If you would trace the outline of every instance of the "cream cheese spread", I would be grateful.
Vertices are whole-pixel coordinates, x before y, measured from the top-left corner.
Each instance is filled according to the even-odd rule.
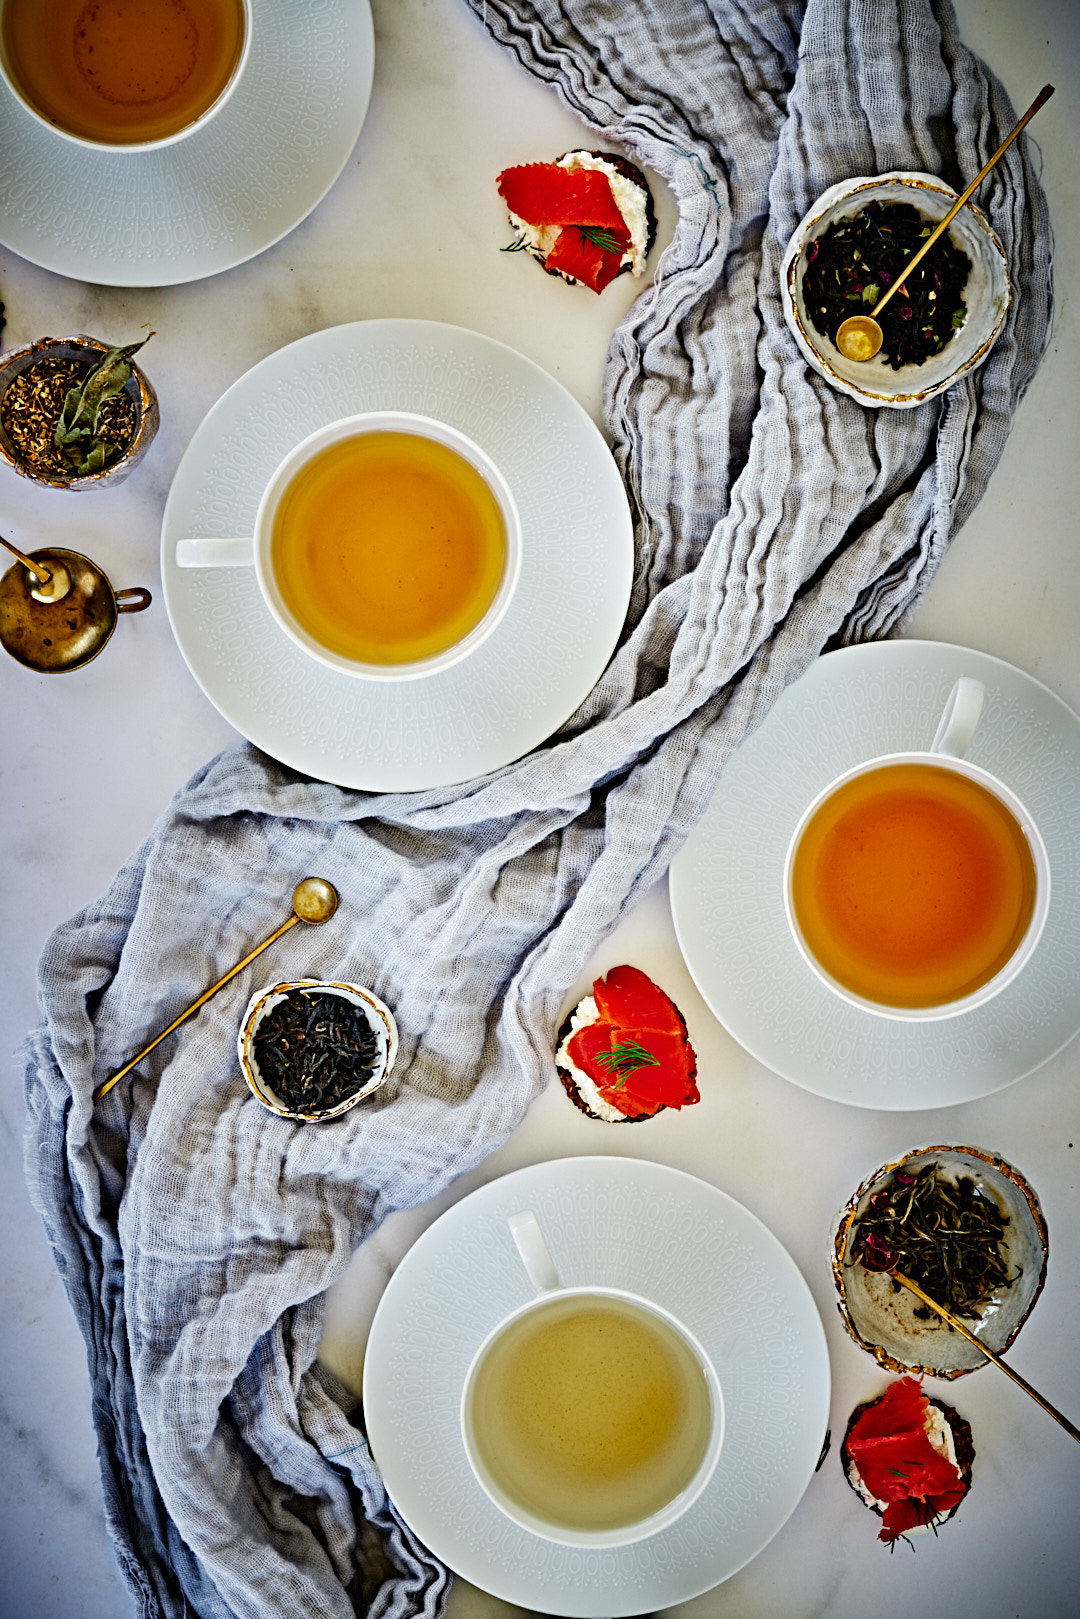
[[[622,265],[629,265],[632,275],[639,278],[644,272],[648,238],[648,225],[645,193],[640,186],[627,179],[613,164],[586,151],[574,151],[557,160],[557,166],[570,170],[588,169],[603,172],[609,180],[616,205],[622,215],[631,238],[629,246],[620,261]],[[559,225],[538,226],[529,224],[511,211],[509,217],[513,228],[524,237],[527,248],[542,262],[552,250],[563,226]],[[570,282],[574,278],[563,276]]]
[[[954,1466],[958,1465],[953,1433],[945,1416],[932,1402],[928,1407],[925,1419],[925,1427],[930,1445]],[[867,1506],[880,1511],[886,1504],[873,1495],[865,1484],[853,1460],[849,1460],[847,1466],[848,1475],[853,1485]],[[924,1533],[943,1520],[945,1514],[937,1514],[928,1524],[920,1525],[904,1531],[905,1535]]]
[[[578,1030],[601,1020],[594,996],[584,996],[573,1013],[568,1032],[557,1049],[555,1059],[558,1066],[568,1072],[583,1101],[592,1112],[608,1122],[619,1122],[627,1117],[603,1098],[591,1077],[575,1065],[568,1054],[569,1043]]]

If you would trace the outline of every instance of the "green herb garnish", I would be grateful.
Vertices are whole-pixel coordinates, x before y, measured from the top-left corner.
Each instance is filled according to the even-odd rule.
[[[620,1040],[614,1049],[597,1054],[596,1060],[610,1070],[613,1075],[619,1075],[618,1083],[609,1088],[617,1090],[625,1084],[632,1073],[645,1066],[659,1066],[659,1059],[640,1044],[632,1040]]]
[[[500,249],[501,252],[512,253],[528,250],[530,246],[527,236],[524,233],[510,244]]]
[[[122,393],[132,373],[131,359],[155,333],[150,332],[146,338],[136,343],[111,349],[89,371],[80,383],[68,390],[55,431],[54,442],[61,451],[67,467],[77,476],[84,476],[100,470],[119,455],[127,446],[108,437],[108,423],[103,419],[102,408],[106,402]]]
[[[613,230],[603,227],[581,226],[577,228],[583,245],[591,244],[609,253],[623,253],[626,249],[626,244]]]

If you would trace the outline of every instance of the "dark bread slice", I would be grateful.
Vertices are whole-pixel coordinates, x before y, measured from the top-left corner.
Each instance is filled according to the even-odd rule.
[[[937,1399],[927,1396],[929,1404],[942,1413],[952,1432],[956,1456],[956,1465],[966,1490],[963,1498],[946,1513],[934,1519],[934,1527],[938,1528],[953,1517],[966,1500],[972,1481],[975,1452],[970,1424],[952,1407]],[[847,1440],[858,1420],[864,1412],[879,1403],[880,1398],[862,1403],[853,1410],[846,1426],[845,1433],[840,1449],[840,1459],[846,1481],[864,1506],[868,1505],[851,1476],[851,1468],[858,1469],[847,1448]],[[884,1508],[875,1504],[869,1508],[880,1517],[884,1517]]]

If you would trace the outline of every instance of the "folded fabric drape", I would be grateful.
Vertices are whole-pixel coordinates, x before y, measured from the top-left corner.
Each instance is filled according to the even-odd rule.
[[[597,943],[664,869],[718,783],[726,758],[788,683],[828,646],[884,635],[901,626],[987,482],[1045,345],[1052,311],[1049,220],[1022,139],[979,195],[1004,245],[1016,289],[1007,329],[983,369],[913,412],[864,411],[805,367],[782,320],[777,267],[788,236],[816,195],[838,179],[895,168],[929,169],[955,184],[974,173],[1015,119],[999,83],[959,42],[948,0],[574,0],[470,0],[479,20],[597,132],[661,174],[679,199],[679,225],[648,286],[615,334],[605,374],[605,422],[635,510],[638,563],[627,633],[603,680],[555,739],[515,765],[464,786],[403,796],[353,793],[297,777],[249,746],[225,753],[189,781],[105,896],[55,933],[40,964],[42,1025],[27,1043],[28,1176],[87,1345],[108,1520],[139,1614],[177,1619],[434,1615],[442,1609],[449,1576],[393,1514],[345,1394],[315,1363],[325,1290],[386,1212],[426,1201],[505,1139],[551,1074],[551,1036],[564,995]],[[235,1031],[256,966],[94,1109],[91,1090],[280,920],[298,875],[325,875],[343,895],[339,917],[316,933],[297,929],[276,948],[275,974],[328,972],[370,984],[396,1011],[403,1047],[393,1083],[329,1128],[293,1127],[250,1102],[235,1067]]]

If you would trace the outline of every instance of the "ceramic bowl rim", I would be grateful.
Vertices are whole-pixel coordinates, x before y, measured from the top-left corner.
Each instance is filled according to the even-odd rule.
[[[833,387],[871,408],[909,409],[937,396],[982,364],[1003,329],[1012,301],[1012,285],[1004,249],[986,214],[970,200],[955,223],[970,213],[969,227],[982,232],[1002,278],[1001,306],[991,329],[978,340],[974,352],[942,379],[925,387],[886,393],[858,386],[839,373],[800,317],[795,296],[795,285],[804,247],[813,236],[825,214],[865,190],[887,184],[917,190],[931,190],[955,202],[959,193],[941,178],[921,171],[891,170],[875,176],[860,176],[838,182],[824,191],[799,222],[785,249],[780,270],[781,298],[785,319],[805,360]]]
[[[307,1123],[320,1123],[339,1117],[382,1086],[393,1070],[398,1048],[398,1032],[395,1019],[389,1008],[371,989],[349,981],[306,978],[275,982],[255,991],[249,1001],[240,1023],[237,1038],[237,1055],[249,1090],[266,1109],[280,1117]],[[294,1111],[284,1107],[261,1078],[251,1048],[255,1032],[263,1017],[290,992],[303,989],[319,989],[338,993],[364,1010],[370,1025],[385,1035],[386,1048],[381,1069],[377,1068],[368,1082],[330,1109],[317,1112]]]
[[[844,1280],[844,1258],[859,1206],[875,1184],[914,1159],[958,1155],[981,1161],[1011,1183],[1022,1196],[1032,1218],[1041,1253],[1040,1273],[1034,1290],[1019,1319],[1002,1344],[994,1346],[996,1354],[1004,1354],[1015,1340],[1041,1295],[1046,1281],[1049,1245],[1046,1221],[1037,1195],[1022,1172],[996,1152],[974,1146],[951,1143],[916,1146],[882,1165],[863,1179],[835,1217],[829,1252],[829,1262],[837,1298],[837,1308],[845,1329],[852,1341],[871,1355],[883,1369],[902,1375],[927,1376],[950,1381],[978,1370],[991,1362],[984,1360],[972,1366],[945,1368],[898,1360],[881,1345],[873,1343],[861,1335],[850,1313]]]

